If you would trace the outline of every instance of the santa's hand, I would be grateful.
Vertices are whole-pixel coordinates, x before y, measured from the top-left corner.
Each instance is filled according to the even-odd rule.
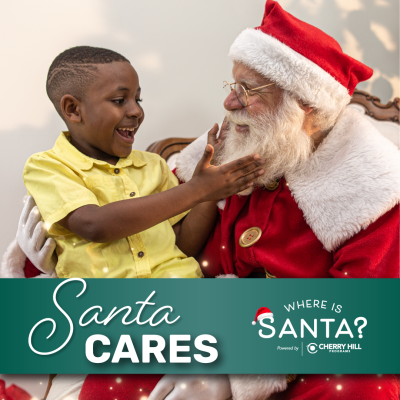
[[[218,124],[214,124],[213,128],[208,132],[208,136],[207,143],[212,145],[214,149],[214,153],[213,158],[211,161],[211,165],[215,165],[215,158],[218,157],[218,156],[221,151],[223,147],[224,141],[226,137],[229,130],[229,123],[226,118],[225,118],[222,124],[220,130]],[[218,135],[218,131],[219,129],[219,133]]]
[[[52,274],[56,266],[55,256],[53,255],[56,245],[55,241],[49,237],[46,241],[46,230],[44,222],[41,221],[41,216],[35,202],[31,196],[28,196],[26,200],[25,205],[21,214],[18,226],[17,239],[19,246],[36,268],[47,274]]]
[[[147,400],[151,400],[206,400],[228,400],[232,398],[230,383],[227,375],[165,375],[158,383]]]

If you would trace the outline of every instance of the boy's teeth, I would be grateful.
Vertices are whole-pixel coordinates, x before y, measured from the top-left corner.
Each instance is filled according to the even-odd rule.
[[[132,138],[133,136],[133,134],[134,128],[118,128],[117,131],[123,136],[127,138]]]
[[[122,137],[123,136],[127,138],[132,138],[132,133],[131,131],[127,129],[124,129],[120,128],[122,129],[117,129],[119,133],[120,133]]]

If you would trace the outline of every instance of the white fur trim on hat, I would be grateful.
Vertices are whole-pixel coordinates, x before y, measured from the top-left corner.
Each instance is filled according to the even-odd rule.
[[[257,318],[257,321],[259,321],[265,318],[269,318],[273,317],[273,313],[262,313],[264,314],[260,314]]]
[[[280,392],[286,390],[287,384],[286,375],[270,374],[272,375],[229,375],[233,400],[266,400],[274,393]]]
[[[319,66],[273,37],[259,30],[248,28],[237,37],[230,49],[229,56],[232,61],[241,63],[255,70],[298,98],[306,102],[310,106],[330,115],[338,114],[350,101],[350,96],[347,89],[328,73]]]
[[[327,250],[332,251],[398,204],[400,200],[400,152],[394,144],[382,136],[372,124],[355,110],[346,107],[333,129],[310,158],[297,169],[286,176],[289,187],[308,224]]]

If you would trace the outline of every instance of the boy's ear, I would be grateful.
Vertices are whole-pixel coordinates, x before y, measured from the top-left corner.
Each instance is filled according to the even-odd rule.
[[[62,98],[60,102],[61,110],[63,115],[66,120],[75,123],[80,123],[82,120],[81,112],[80,107],[80,101],[73,96],[68,94],[67,94],[62,97]]]

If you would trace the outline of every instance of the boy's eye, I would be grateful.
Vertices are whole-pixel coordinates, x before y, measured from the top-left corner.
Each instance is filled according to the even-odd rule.
[[[141,103],[143,100],[141,97],[140,99],[136,99],[136,101],[137,103]]]
[[[124,103],[125,99],[115,99],[111,101],[114,103],[120,105]]]

